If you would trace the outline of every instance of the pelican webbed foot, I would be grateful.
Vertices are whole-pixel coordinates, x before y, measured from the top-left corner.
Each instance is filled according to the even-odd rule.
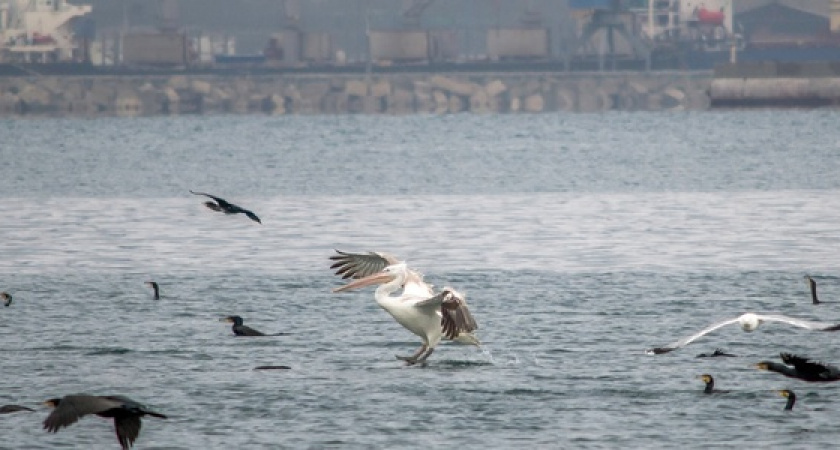
[[[422,360],[418,359],[427,351],[428,347],[424,344],[413,354],[410,356],[404,356],[396,355],[397,360],[405,361],[408,365],[412,365]]]

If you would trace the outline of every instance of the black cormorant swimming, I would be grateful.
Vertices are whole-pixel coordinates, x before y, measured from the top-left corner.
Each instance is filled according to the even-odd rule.
[[[796,401],[796,396],[794,392],[790,390],[785,389],[777,391],[780,395],[787,398],[787,402],[784,410],[792,410],[794,405]]]
[[[812,300],[812,304],[816,305],[820,304],[817,294],[817,290],[816,283],[812,277],[807,275],[804,277],[807,282],[810,290]]]
[[[7,414],[22,411],[35,411],[32,409],[24,406],[18,405],[4,405],[0,407],[0,414]]]
[[[153,289],[153,293],[154,297],[152,297],[156,300],[159,300],[160,298],[159,286],[157,282],[153,281],[148,281],[144,283],[149,286]]]
[[[236,336],[278,336],[287,335],[284,333],[266,334],[254,329],[244,325],[242,317],[236,315],[225,317],[220,319],[220,321],[225,322],[233,323],[232,330]]]
[[[251,211],[240,207],[234,204],[230,203],[223,199],[207,193],[197,192],[190,190],[191,193],[195,195],[202,195],[214,199],[216,203],[208,201],[203,204],[209,208],[215,211],[227,214],[236,214],[240,213],[244,214],[252,220],[261,224],[261,219]]]
[[[265,365],[261,366],[258,366],[253,369],[255,370],[284,370],[291,369],[291,367],[283,365]]]
[[[780,356],[784,364],[780,364],[772,361],[760,361],[755,367],[759,369],[766,370],[779,373],[788,377],[795,378],[805,381],[812,382],[828,382],[840,380],[840,371],[837,367],[788,353],[781,353]]]
[[[736,355],[724,352],[722,349],[718,348],[716,349],[715,349],[713,353],[702,353],[697,355],[698,358],[703,357],[735,357]]]
[[[706,394],[721,393],[728,393],[728,390],[723,390],[715,389],[714,386],[715,381],[711,374],[703,374],[698,377],[705,383],[705,388],[703,392]]]
[[[13,300],[11,295],[6,292],[0,292],[0,296],[3,300],[4,304],[5,307],[9,307],[12,303]]]
[[[150,410],[141,404],[126,397],[120,396],[96,396],[84,394],[75,394],[59,398],[50,399],[44,402],[48,406],[55,408],[43,423],[43,428],[51,432],[56,432],[63,427],[72,425],[85,415],[94,414],[106,418],[113,418],[116,435],[123,450],[129,449],[137,438],[141,428],[141,416],[149,415],[166,420],[167,416]]]

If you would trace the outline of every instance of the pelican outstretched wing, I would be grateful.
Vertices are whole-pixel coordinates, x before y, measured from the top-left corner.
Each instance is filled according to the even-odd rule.
[[[675,350],[688,344],[713,331],[730,324],[738,323],[740,316],[735,318],[722,320],[714,323],[696,333],[663,347],[658,347],[647,350],[646,353],[651,354],[663,354]]]
[[[329,269],[335,269],[335,275],[341,276],[343,279],[352,278],[356,279],[365,277],[379,272],[388,266],[401,262],[393,256],[383,253],[378,252],[356,253],[345,252],[335,249],[337,254],[330,257],[334,262]]]

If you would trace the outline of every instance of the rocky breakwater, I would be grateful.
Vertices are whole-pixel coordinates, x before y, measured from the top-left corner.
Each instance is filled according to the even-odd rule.
[[[44,115],[117,116],[141,116],[175,114],[224,114],[247,113],[288,114],[334,114],[357,113],[373,114],[452,113],[468,112],[479,113],[534,113],[550,111],[662,110],[707,109],[710,103],[708,95],[711,74],[706,72],[618,73],[514,73],[380,74],[364,75],[314,74],[242,76],[181,75],[141,77],[119,76],[13,77],[0,78],[0,116]]]

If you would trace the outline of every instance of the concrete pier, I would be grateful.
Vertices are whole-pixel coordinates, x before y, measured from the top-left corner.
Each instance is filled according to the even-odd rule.
[[[840,105],[840,62],[813,62],[785,63],[768,61],[732,64],[720,66],[716,68],[710,91],[711,103],[713,107],[807,107],[836,106]]]
[[[702,110],[710,107],[709,90],[713,75],[709,72],[501,73],[472,73],[348,74],[294,74],[247,76],[181,75],[133,76],[62,76],[12,77],[0,78],[0,117],[41,115],[60,116],[140,116],[186,114],[335,114],[358,113],[370,114],[457,113],[535,113],[551,111],[590,112],[612,110]]]

